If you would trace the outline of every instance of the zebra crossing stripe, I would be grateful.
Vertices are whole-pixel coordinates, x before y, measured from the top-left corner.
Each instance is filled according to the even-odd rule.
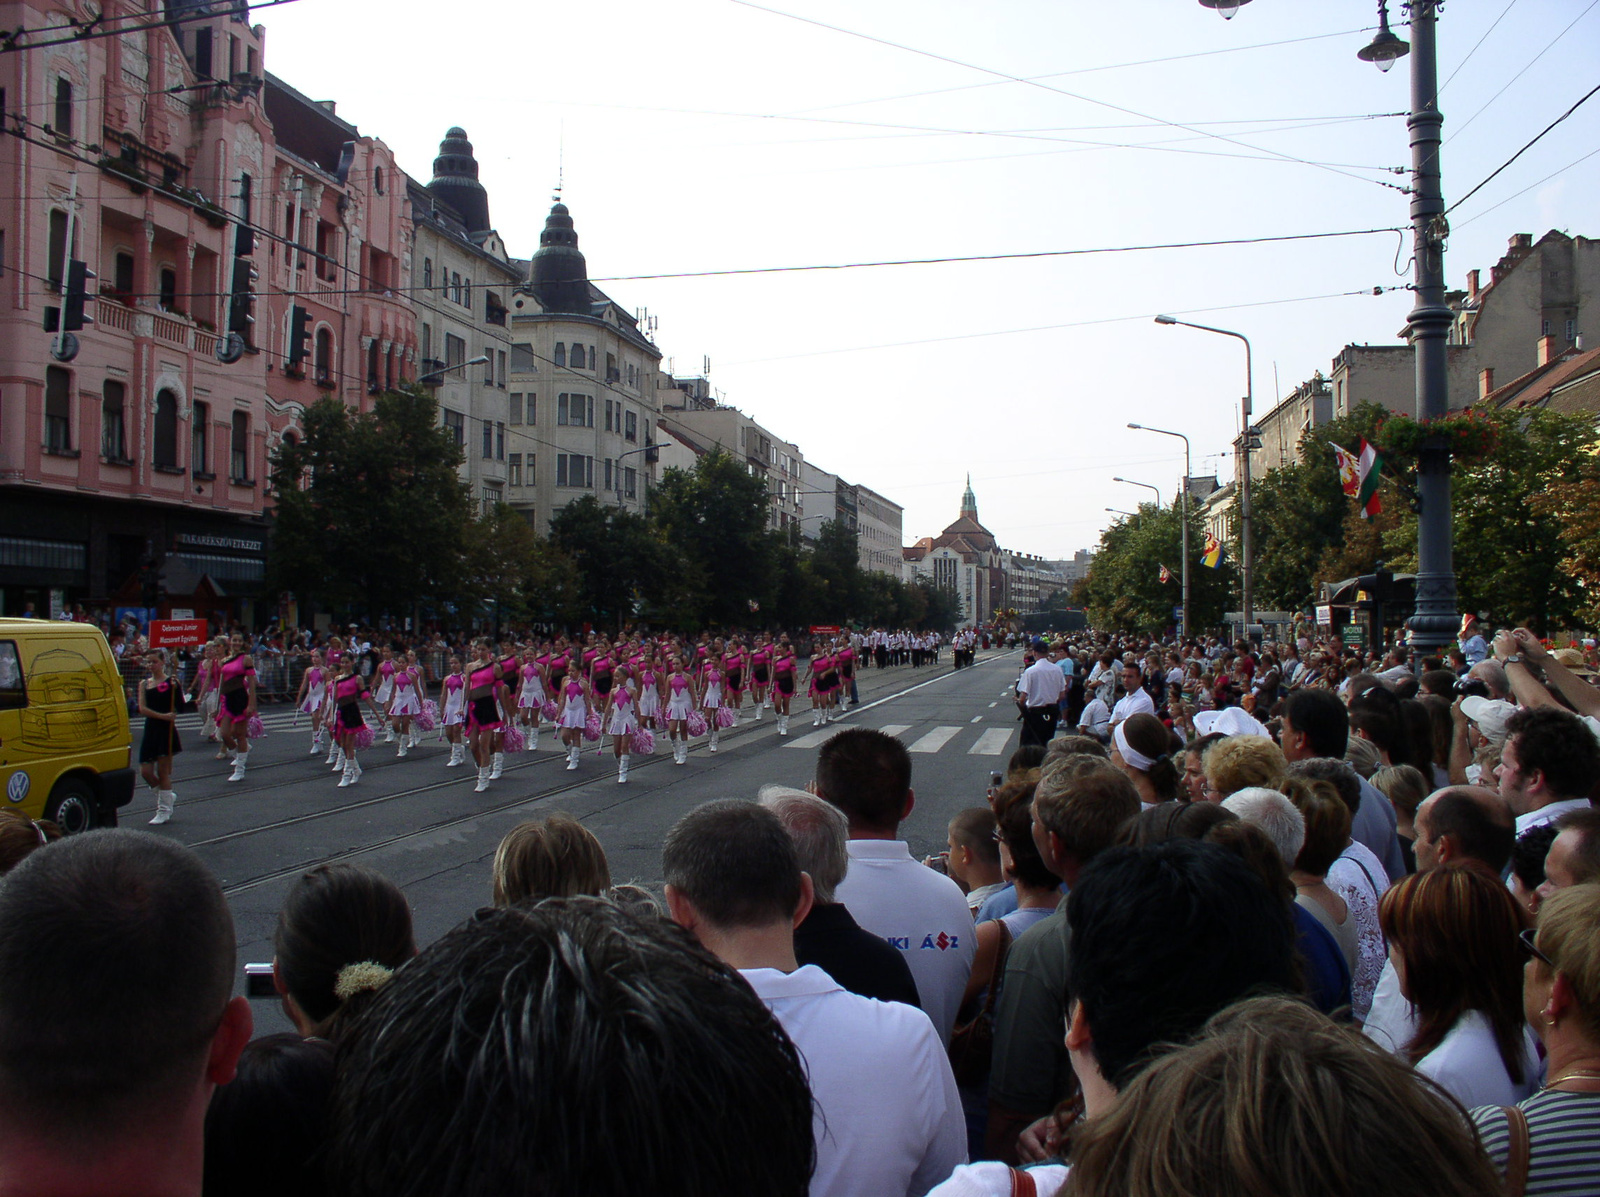
[[[915,753],[937,753],[962,729],[958,726],[942,726],[932,729],[909,746],[908,751]]]
[[[982,733],[972,747],[968,749],[968,754],[997,756],[1003,753],[1012,735],[1012,729],[997,728],[987,730]]]

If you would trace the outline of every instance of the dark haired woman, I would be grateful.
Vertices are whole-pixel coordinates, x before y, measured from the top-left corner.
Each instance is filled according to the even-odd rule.
[[[1171,734],[1155,715],[1141,712],[1117,724],[1113,730],[1111,759],[1132,781],[1145,807],[1180,799],[1180,775],[1170,756],[1172,741]]]
[[[145,654],[150,674],[140,682],[138,690],[138,711],[146,720],[139,753],[141,774],[147,784],[157,791],[156,812],[149,822],[155,825],[165,824],[172,816],[176,795],[171,787],[172,757],[183,750],[176,725],[179,689],[177,683],[166,675],[166,650],[156,648]]]

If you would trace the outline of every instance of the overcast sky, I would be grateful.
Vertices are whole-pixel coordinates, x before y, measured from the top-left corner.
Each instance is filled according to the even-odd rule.
[[[257,14],[268,30],[267,68],[394,148],[404,168],[425,182],[445,128],[461,124],[474,142],[495,225],[519,257],[534,251],[559,170],[592,277],[621,304],[659,317],[658,343],[680,373],[699,373],[707,356],[720,397],[799,446],[807,459],[904,505],[907,544],[953,521],[969,470],[983,520],[1006,547],[1056,558],[1095,544],[1112,508],[1131,509],[1150,493],[1110,481],[1119,474],[1155,484],[1170,503],[1183,470],[1179,441],[1125,429],[1129,419],[1189,434],[1197,473],[1229,477],[1245,368],[1237,341],[1151,322],[1163,310],[1240,331],[1253,340],[1257,412],[1321,369],[1348,343],[1393,343],[1410,306],[1405,284],[1410,254],[1395,233],[1236,246],[727,277],[628,279],[622,276],[1117,247],[1389,228],[1405,225],[1407,147],[1408,59],[1385,75],[1355,57],[1377,26],[1375,0],[1253,0],[1228,22],[1193,0],[773,0],[771,9],[729,0],[611,0],[607,4],[303,0]],[[1600,81],[1600,0],[1454,0],[1439,21],[1446,199],[1461,196]],[[1600,97],[1595,97],[1454,214],[1446,264],[1451,287],[1496,262],[1514,232],[1600,235]]]

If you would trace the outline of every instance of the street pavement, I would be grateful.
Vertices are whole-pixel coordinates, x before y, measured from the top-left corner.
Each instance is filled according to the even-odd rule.
[[[365,776],[355,786],[340,790],[321,753],[309,756],[309,725],[281,708],[263,714],[269,735],[253,744],[245,780],[227,784],[228,767],[201,738],[194,716],[179,721],[186,751],[175,758],[176,813],[170,824],[150,830],[191,846],[220,879],[235,917],[240,968],[247,962],[270,962],[276,914],[291,883],[308,868],[329,861],[356,862],[377,870],[401,885],[413,908],[418,946],[425,945],[489,902],[491,858],[502,835],[523,819],[561,810],[583,821],[605,847],[614,883],[632,882],[659,890],[661,840],[680,816],[703,801],[726,797],[753,798],[764,783],[804,786],[812,778],[817,747],[836,730],[851,726],[875,727],[903,739],[911,754],[916,804],[901,832],[917,856],[944,850],[948,820],[961,809],[982,803],[989,780],[1017,747],[1020,725],[1010,693],[1021,662],[1019,653],[989,652],[959,672],[948,665],[865,671],[858,684],[862,704],[826,728],[814,729],[798,695],[788,738],[778,738],[771,710],[723,732],[717,755],[708,754],[705,737],[695,741],[686,766],[675,766],[664,737],[658,755],[633,757],[628,784],[617,785],[614,757],[587,745],[578,771],[566,771],[564,753],[546,728],[538,753],[507,754],[504,776],[478,795],[471,764],[447,770],[448,748],[432,733],[403,760],[381,741],[361,756]],[[122,826],[144,829],[154,807],[154,793],[143,787],[119,814]],[[259,1033],[290,1028],[274,1001],[254,1002]]]

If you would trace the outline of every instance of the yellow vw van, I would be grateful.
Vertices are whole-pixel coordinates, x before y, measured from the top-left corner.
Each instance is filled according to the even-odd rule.
[[[4,806],[31,818],[49,818],[70,834],[96,827],[116,826],[116,809],[131,802],[137,776],[132,764],[130,723],[118,668],[104,635],[94,625],[33,619],[0,619],[0,782],[4,788]]]

